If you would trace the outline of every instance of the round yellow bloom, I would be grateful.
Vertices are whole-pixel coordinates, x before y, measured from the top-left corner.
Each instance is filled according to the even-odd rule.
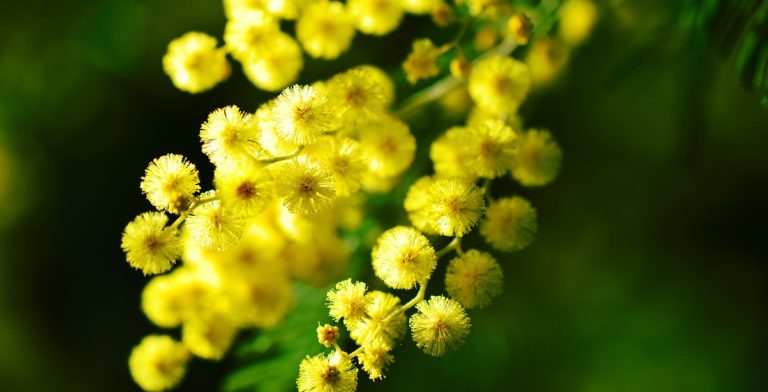
[[[512,177],[525,187],[535,187],[547,185],[553,181],[559,172],[562,155],[562,151],[549,132],[544,130],[531,129],[523,134],[520,139],[518,152],[514,160],[512,167]]]
[[[355,282],[353,283],[351,279],[347,279],[336,284],[334,288],[327,293],[327,304],[330,316],[334,318],[337,322],[343,318],[345,323],[357,321],[365,316],[366,304],[366,295],[367,285],[363,282]]]
[[[348,8],[355,20],[358,30],[366,34],[379,35],[384,35],[390,33],[398,27],[403,17],[403,10],[399,0],[349,0],[347,3]]]
[[[429,204],[432,200],[430,193],[430,189],[433,183],[433,179],[429,176],[425,176],[420,178],[412,184],[407,193],[404,202],[404,207],[408,215],[411,224],[420,231],[426,234],[431,235],[438,234],[428,213],[428,208]]]
[[[496,56],[491,56],[480,61],[473,66],[468,82],[469,93],[476,105],[483,110],[496,115],[502,115],[513,114],[526,97],[530,89],[531,83],[531,76],[528,68],[525,64],[510,57]]]
[[[437,261],[434,249],[429,242],[420,232],[413,228],[401,226],[397,226],[384,232],[379,238],[372,251],[372,264],[376,275],[392,288],[401,289],[409,289],[428,280],[436,266]]]
[[[274,31],[267,39],[270,43],[266,48],[247,58],[241,60],[245,75],[256,87],[268,91],[277,91],[287,86],[295,81],[303,66],[302,52],[300,46],[291,36],[279,31]]]
[[[435,47],[431,40],[427,39],[419,39],[413,42],[412,50],[403,64],[403,68],[410,83],[415,83],[419,80],[429,78],[438,75],[440,71],[437,65],[437,58],[444,52],[440,49]]]
[[[184,323],[182,330],[182,341],[192,354],[201,358],[212,360],[220,360],[229,348],[238,331],[237,327],[229,317],[220,311],[194,318]]]
[[[138,216],[126,226],[122,236],[121,247],[126,254],[126,258],[131,267],[141,270],[146,275],[153,275],[168,271],[173,265],[180,254],[180,247],[176,228],[165,227],[168,219],[164,213],[156,212],[146,212]]]
[[[198,172],[195,165],[186,160],[181,154],[167,154],[153,160],[148,166],[139,186],[151,204],[159,210],[167,210],[172,213],[178,213],[186,207],[185,203],[192,199],[194,193],[200,190]]]
[[[468,309],[477,308],[482,308],[490,304],[491,300],[502,292],[504,282],[501,268],[495,259],[488,253],[475,250],[470,250],[455,258],[449,263],[445,279],[446,292]]]
[[[501,251],[518,251],[528,246],[534,239],[538,228],[536,211],[526,199],[516,196],[514,197],[501,199],[490,205],[486,212],[486,218],[481,225],[480,231],[488,244]]]
[[[477,223],[485,207],[483,193],[473,182],[462,178],[439,178],[434,180],[428,189],[428,201],[424,207],[426,219],[431,222],[432,228],[439,234],[446,236],[462,236],[470,231]]]
[[[185,375],[189,355],[183,344],[175,341],[170,336],[160,335],[149,335],[144,338],[131,352],[128,362],[131,375],[137,384],[146,391],[160,391],[170,389],[176,386]]]
[[[518,146],[517,134],[503,122],[497,120],[493,120],[480,125],[468,128],[465,135],[462,139],[462,154],[467,168],[476,176],[487,178],[495,178],[503,175],[511,168]]]
[[[235,105],[217,109],[208,115],[207,121],[201,125],[200,138],[203,144],[202,150],[216,166],[226,163],[232,163],[249,162],[259,157],[261,149],[259,141],[260,131],[251,114],[243,112]]]
[[[289,142],[302,145],[310,144],[332,128],[332,110],[325,95],[315,87],[294,85],[283,91],[275,101],[272,113],[278,135]]]
[[[440,176],[459,177],[470,177],[472,174],[467,164],[467,160],[463,153],[467,139],[468,130],[464,127],[452,127],[434,141],[430,147],[430,157],[432,161],[435,172]]]
[[[529,18],[524,13],[518,12],[509,17],[506,27],[507,36],[511,38],[519,45],[525,45],[528,43],[533,31],[533,25]]]
[[[269,46],[273,37],[280,34],[279,25],[277,21],[266,13],[248,13],[233,19],[229,19],[225,27],[224,40],[227,49],[237,60],[243,62],[255,56],[258,56],[262,51],[269,50]]]
[[[309,5],[304,11],[296,24],[296,35],[299,41],[310,56],[329,60],[334,59],[349,48],[355,34],[355,28],[351,17],[347,12],[343,3],[332,1],[321,1]]]
[[[262,273],[257,275],[243,276],[238,280],[229,282],[229,291],[231,296],[233,311],[240,325],[263,328],[270,328],[280,323],[293,306],[294,302],[293,290],[289,278],[285,275],[274,273]]]
[[[213,287],[206,282],[196,273],[185,266],[175,270],[169,274],[155,277],[146,285],[142,293],[141,307],[148,319],[158,326],[166,328],[173,328],[179,326],[182,322],[198,315],[204,309],[208,307],[217,293]]]
[[[336,353],[327,356],[323,354],[319,354],[313,357],[308,356],[301,361],[297,383],[298,392],[352,392],[356,390],[357,384],[357,374],[358,370],[352,363],[347,355],[334,352]]]
[[[210,89],[227,78],[230,74],[231,70],[226,58],[226,51],[222,48],[217,48],[217,42],[215,38],[201,32],[189,32],[169,43],[167,51],[163,58],[163,70],[171,79],[174,85],[180,90],[192,93],[199,93]]]
[[[416,140],[410,132],[408,126],[400,120],[392,116],[386,115],[361,127],[360,140],[360,146],[368,162],[368,167],[371,172],[380,177],[393,177],[399,175],[409,167],[414,158],[416,147]]]
[[[406,320],[404,313],[399,311],[400,301],[397,297],[391,294],[379,291],[373,291],[366,294],[366,312],[367,316],[356,322],[350,322],[346,324],[350,332],[350,336],[358,345],[365,346],[377,344],[382,344],[389,347],[393,347],[396,341],[402,337],[405,332]]]
[[[295,153],[301,146],[288,141],[279,136],[277,129],[277,124],[273,115],[274,101],[268,101],[260,106],[257,110],[255,114],[256,121],[261,132],[260,137],[260,143],[265,152],[272,157],[286,156]]]
[[[534,86],[545,86],[555,81],[565,67],[570,57],[571,48],[559,40],[543,37],[534,41],[526,55],[525,61],[530,70],[532,82]]]
[[[417,14],[430,14],[442,4],[443,4],[443,0],[401,0],[401,3],[405,11],[410,13]]]
[[[375,84],[381,92],[383,96],[383,105],[385,108],[390,106],[394,102],[395,96],[395,86],[388,74],[379,68],[371,65],[361,65],[352,69],[359,69],[363,71],[366,77],[366,79]]]
[[[274,183],[268,169],[255,162],[249,162],[240,164],[230,164],[217,167],[214,178],[217,189],[217,194],[221,199],[225,208],[232,209],[234,213],[246,216],[253,216],[263,211],[274,196]]]
[[[278,195],[281,199],[281,203],[292,213],[306,215],[316,214],[330,207],[336,196],[335,186],[333,174],[316,161],[302,156],[283,162],[276,167],[273,177],[275,178]]]
[[[380,79],[377,70],[373,67],[356,67],[336,75],[327,82],[323,90],[327,93],[330,103],[334,108],[334,112],[340,125],[352,126],[358,123],[375,117],[386,110],[391,101],[388,101],[387,85],[388,79]]]
[[[247,18],[266,15],[269,11],[267,9],[266,0],[224,0],[223,2],[225,14],[227,19],[230,20],[243,18]]]
[[[315,143],[307,148],[302,152],[319,163],[333,174],[336,193],[337,197],[346,197],[357,191],[361,185],[361,179],[367,167],[357,141],[349,138],[338,138],[325,136],[321,138]]]
[[[470,320],[462,306],[457,301],[441,296],[433,296],[428,301],[423,301],[416,305],[417,313],[411,316],[409,323],[412,333],[412,337],[417,346],[427,354],[433,356],[441,356],[449,350],[455,350],[463,343],[470,328]]]
[[[369,378],[373,381],[384,378],[383,372],[385,368],[393,362],[394,362],[394,358],[390,353],[390,349],[388,345],[378,342],[364,346],[362,353],[358,355],[358,359],[364,370],[369,374]]]
[[[185,225],[190,232],[193,238],[204,248],[217,251],[225,251],[236,244],[243,232],[245,225],[244,217],[235,213],[230,208],[224,208],[220,200],[216,200],[197,206],[187,219]],[[201,195],[200,199],[204,199],[213,195],[212,191]]]
[[[596,22],[598,15],[598,9],[592,0],[568,0],[563,3],[559,9],[559,14],[560,18],[559,25],[559,33],[563,40],[572,45],[577,45],[583,42],[589,35]]]

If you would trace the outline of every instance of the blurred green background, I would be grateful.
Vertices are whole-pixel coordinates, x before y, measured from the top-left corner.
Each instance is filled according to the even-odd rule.
[[[522,109],[527,124],[551,129],[565,151],[562,174],[552,186],[539,190],[493,189],[498,192],[521,192],[539,209],[541,230],[533,246],[503,259],[506,290],[491,308],[473,312],[473,330],[463,350],[439,359],[425,358],[406,338],[385,381],[374,384],[361,380],[360,390],[679,391],[768,391],[768,116],[756,95],[739,86],[732,62],[689,40],[674,24],[674,8],[664,1],[627,2],[603,4],[602,19],[590,41],[575,53],[559,84],[533,95]],[[183,153],[199,166],[203,183],[209,185],[213,169],[199,149],[198,126],[212,109],[233,103],[252,110],[270,96],[252,87],[235,64],[231,79],[207,94],[193,96],[176,91],[162,71],[160,60],[169,41],[187,31],[199,30],[221,37],[225,21],[220,2],[212,0],[105,0],[62,2],[34,0],[0,5],[0,391],[136,391],[126,368],[127,353],[145,334],[157,331],[139,311],[140,292],[146,279],[126,265],[118,242],[123,226],[137,214],[150,208],[137,187],[147,162],[167,152]],[[401,31],[385,38],[355,37],[355,49],[335,62],[308,61],[301,80],[312,81],[364,62],[395,70],[406,55],[412,38],[432,31],[427,18],[407,17]],[[194,361],[180,390],[218,390],[237,360],[229,358],[218,364]],[[437,131],[420,128],[418,117],[412,130],[418,135]]]

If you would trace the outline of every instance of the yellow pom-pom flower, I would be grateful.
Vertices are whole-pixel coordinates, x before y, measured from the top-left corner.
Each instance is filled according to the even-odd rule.
[[[293,306],[294,300],[292,287],[287,276],[269,271],[249,276],[241,276],[238,280],[229,282],[233,311],[241,326],[265,328],[270,328],[280,323]]]
[[[401,0],[401,4],[406,12],[414,14],[430,14],[442,4],[443,4],[443,0]]]
[[[473,182],[463,178],[436,178],[428,188],[428,200],[424,208],[424,217],[430,222],[433,229],[439,234],[446,236],[462,236],[467,233],[475,226],[482,214],[485,207],[483,193]]]
[[[139,186],[151,204],[159,210],[166,210],[172,213],[178,213],[186,207],[186,203],[192,199],[194,193],[200,190],[198,172],[195,165],[186,160],[181,154],[168,154],[153,160],[148,166]]]
[[[278,22],[266,13],[248,13],[227,21],[223,38],[227,49],[232,55],[236,59],[243,62],[254,56],[258,56],[260,52],[268,50],[271,42],[271,38],[280,33]]]
[[[326,136],[321,138],[315,143],[307,148],[302,152],[319,163],[333,174],[336,193],[337,197],[346,197],[357,191],[361,185],[361,179],[367,167],[357,141],[349,138],[338,138]]]
[[[559,21],[559,35],[565,41],[571,45],[577,45],[583,42],[589,35],[594,26],[598,16],[598,9],[592,0],[567,0],[559,8],[560,23]]]
[[[556,80],[563,70],[569,59],[571,48],[561,41],[547,37],[543,37],[534,41],[526,55],[525,61],[530,70],[532,82],[535,87],[546,86]]]
[[[445,279],[446,292],[466,308],[482,308],[490,304],[491,300],[503,291],[503,274],[501,268],[495,259],[488,253],[475,250],[470,250],[450,261],[448,266]]]
[[[326,96],[317,87],[294,85],[282,92],[275,101],[272,113],[278,135],[289,142],[301,145],[310,144],[332,128],[333,113]]]
[[[480,125],[468,128],[465,136],[462,141],[462,153],[466,166],[475,177],[494,178],[504,175],[511,168],[518,146],[517,134],[503,122],[496,120],[492,120]]]
[[[295,153],[302,146],[288,141],[279,136],[277,129],[277,123],[274,118],[273,113],[274,105],[274,101],[268,101],[260,106],[255,113],[255,118],[261,132],[260,137],[260,143],[265,152],[270,156],[285,156]]]
[[[313,215],[329,208],[336,197],[335,184],[333,174],[316,161],[302,156],[280,163],[275,169],[273,176],[276,182],[277,193],[282,203],[292,213],[303,215]]]
[[[216,165],[227,163],[249,162],[259,157],[261,149],[259,141],[260,133],[258,126],[251,114],[243,112],[236,106],[233,105],[218,109],[210,113],[206,121],[201,125],[200,138],[203,144],[202,151],[209,157],[210,161]]]
[[[510,57],[498,56],[491,56],[477,62],[473,67],[469,77],[468,84],[469,93],[476,105],[483,110],[498,116],[515,113],[529,92],[531,84],[531,76],[527,65]]]
[[[381,177],[393,177],[400,174],[409,167],[414,158],[416,147],[416,140],[409,130],[408,126],[400,120],[392,116],[385,115],[361,127],[360,138],[360,146],[368,162],[368,168],[374,174]]]
[[[163,58],[163,68],[165,72],[171,79],[174,85],[180,90],[192,93],[199,93],[210,89],[227,78],[231,72],[230,66],[226,58],[226,51],[222,48],[217,48],[217,42],[215,38],[201,32],[189,32],[169,43],[167,51]]]
[[[431,40],[427,39],[417,39],[413,44],[411,52],[403,64],[403,68],[410,83],[415,83],[419,80],[429,78],[439,74],[439,69],[436,62],[438,57],[444,52],[440,48],[435,47]]]
[[[224,0],[223,2],[225,15],[228,20],[253,17],[267,14],[268,12],[266,4],[266,0]]]
[[[300,365],[297,386],[299,392],[352,392],[356,390],[357,384],[357,374],[358,370],[352,363],[347,355],[335,352],[328,356],[321,354],[303,359]]]
[[[366,34],[379,35],[384,35],[390,33],[398,27],[403,17],[403,9],[400,0],[349,0],[347,3],[349,10],[355,20],[358,30]]]
[[[523,134],[520,139],[518,151],[512,166],[512,177],[524,186],[531,187],[543,186],[552,182],[558,174],[562,157],[562,150],[552,137],[549,131],[532,129]]]
[[[182,330],[182,341],[192,354],[198,357],[210,360],[220,360],[229,348],[237,333],[238,329],[234,322],[225,314],[220,311],[196,317],[184,323]]]
[[[306,52],[311,56],[328,60],[336,58],[348,49],[355,35],[355,28],[351,17],[342,3],[335,1],[321,1],[309,5],[304,11],[296,24],[296,36]]]
[[[223,206],[220,200],[216,200],[197,206],[187,219],[185,225],[190,232],[193,238],[204,248],[217,251],[224,251],[230,248],[236,244],[243,232],[245,225],[245,221],[244,217]],[[203,199],[213,196],[214,192],[206,192],[199,197]]]
[[[126,226],[122,236],[121,247],[126,254],[126,258],[131,267],[141,270],[146,275],[153,275],[168,271],[173,265],[180,254],[180,247],[176,229],[165,226],[168,220],[167,216],[163,213],[157,212],[146,212],[138,216]]]
[[[538,228],[536,211],[526,199],[516,196],[514,197],[501,199],[491,204],[486,211],[486,217],[481,225],[480,232],[488,243],[500,251],[518,251],[528,246],[534,239]]]
[[[471,172],[468,167],[466,158],[463,153],[467,139],[468,130],[463,127],[452,127],[434,141],[430,147],[430,157],[432,161],[435,172],[441,176],[456,177],[468,177],[472,176]]]
[[[334,288],[327,293],[327,304],[330,316],[334,318],[337,322],[343,318],[345,323],[358,321],[365,316],[366,308],[366,293],[367,287],[364,282],[353,282],[350,278],[336,284]]]
[[[376,342],[363,347],[363,351],[359,354],[358,359],[364,371],[368,373],[370,379],[374,381],[384,378],[383,372],[387,366],[394,362],[394,358],[390,353],[390,347],[380,342]]]
[[[426,238],[419,231],[410,227],[398,226],[384,232],[379,238],[372,251],[372,264],[376,275],[392,288],[401,289],[409,289],[426,281],[431,275],[436,266],[437,261],[434,249]]]
[[[423,301],[416,305],[417,313],[411,316],[409,323],[412,333],[412,337],[417,346],[427,354],[433,356],[442,356],[449,350],[455,350],[463,343],[470,329],[470,320],[464,309],[457,301],[441,296],[433,296],[428,301]]]
[[[428,208],[429,204],[432,200],[430,193],[430,189],[433,183],[433,179],[429,176],[425,176],[420,178],[412,184],[407,193],[404,202],[404,207],[408,215],[410,221],[413,226],[423,233],[431,235],[438,234],[428,213]]]
[[[389,347],[393,347],[396,341],[402,337],[405,332],[406,324],[406,318],[403,312],[399,311],[400,301],[397,297],[391,294],[379,291],[373,291],[366,294],[366,312],[367,316],[356,322],[351,322],[346,324],[350,332],[350,336],[358,345],[365,346],[377,344],[382,344]]]
[[[274,183],[268,169],[254,162],[222,165],[215,170],[215,182],[218,196],[220,197],[225,208],[232,209],[234,213],[246,216],[253,216],[263,211],[274,196]]]
[[[356,69],[360,69],[365,73],[366,79],[377,86],[383,96],[383,107],[389,107],[394,102],[395,96],[395,86],[388,74],[379,68],[371,65],[362,65],[355,68]]]
[[[386,110],[389,103],[386,88],[388,79],[379,79],[374,67],[356,67],[332,77],[322,89],[327,93],[330,103],[334,108],[334,112],[340,125],[352,126],[357,123],[373,118]]]
[[[132,350],[128,361],[130,373],[136,383],[146,391],[160,391],[170,389],[176,386],[185,375],[189,354],[184,345],[165,335],[148,335]]]
[[[149,320],[160,327],[169,328],[177,327],[183,322],[198,315],[202,310],[208,308],[217,293],[215,288],[211,285],[196,271],[186,266],[183,266],[166,275],[157,276],[146,285],[142,293],[142,309]],[[185,254],[185,263],[188,261]]]
[[[241,60],[245,75],[256,87],[268,91],[277,91],[295,82],[303,66],[302,52],[300,46],[291,36],[277,30],[264,39],[269,42],[267,46],[253,55]]]

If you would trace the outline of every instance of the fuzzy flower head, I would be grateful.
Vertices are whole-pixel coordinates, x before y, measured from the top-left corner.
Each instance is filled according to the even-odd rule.
[[[403,9],[400,0],[349,0],[347,3],[349,10],[353,17],[359,31],[367,34],[378,35],[384,35],[390,33],[398,27],[403,17]]]
[[[219,311],[209,312],[208,313],[185,322],[182,329],[182,341],[191,353],[198,357],[210,360],[220,360],[229,348],[233,341],[238,329],[235,323],[228,315]]]
[[[329,60],[336,58],[348,49],[355,34],[355,29],[352,18],[348,13],[343,3],[332,1],[321,1],[309,5],[298,20],[296,26],[296,36],[308,54],[313,57]]]
[[[380,177],[393,177],[399,175],[409,167],[414,158],[416,147],[416,140],[409,130],[408,126],[400,120],[385,114],[376,120],[361,127],[360,140],[360,146],[368,162],[369,171]]]
[[[167,51],[163,58],[163,67],[165,72],[171,79],[173,83],[178,89],[191,93],[199,93],[210,89],[227,78],[230,74],[231,70],[226,58],[226,51],[222,48],[217,48],[217,42],[215,38],[201,32],[189,32],[169,43]]]
[[[336,341],[339,337],[339,329],[337,326],[333,326],[329,324],[326,324],[322,326],[318,326],[316,330],[319,343],[323,345],[327,348],[331,347]]]
[[[503,122],[496,120],[491,120],[480,125],[468,128],[463,142],[462,151],[468,169],[476,176],[487,178],[495,178],[505,174],[511,168],[518,146],[517,134]]]
[[[464,148],[467,138],[468,128],[460,127],[452,127],[435,140],[430,147],[430,157],[433,163],[434,169],[437,174],[442,176],[457,177],[468,177],[472,176],[470,169],[467,166],[466,158],[463,153]]]
[[[483,110],[496,115],[502,115],[513,114],[526,97],[530,89],[531,83],[531,76],[527,65],[510,57],[498,56],[491,56],[480,61],[473,66],[468,82],[469,93],[476,105]]]
[[[432,176],[425,176],[420,178],[410,186],[404,201],[404,207],[411,223],[415,228],[424,233],[430,235],[438,234],[429,215],[428,208],[432,200],[430,192],[433,182]]]
[[[199,314],[201,310],[209,306],[211,300],[215,295],[215,289],[197,274],[185,267],[177,268],[171,273],[157,276],[149,281],[142,292],[141,307],[147,318],[156,325],[165,328],[176,328],[184,321]]]
[[[467,233],[475,226],[482,214],[485,207],[483,193],[473,182],[462,178],[438,178],[433,181],[428,190],[428,201],[425,207],[425,215],[437,233],[446,236],[462,236]]]
[[[254,116],[260,130],[260,143],[265,152],[266,157],[285,156],[296,152],[301,146],[286,140],[279,136],[277,128],[277,123],[274,118],[273,112],[274,106],[274,100],[263,103],[257,110]]]
[[[409,13],[416,14],[429,14],[436,10],[442,3],[443,5],[443,0],[402,0],[401,3],[405,11]]]
[[[439,74],[439,69],[436,62],[438,57],[444,52],[440,48],[436,48],[430,39],[420,39],[414,41],[411,52],[406,60],[403,64],[403,68],[410,83],[415,83],[419,80],[429,78]]]
[[[246,76],[256,87],[268,91],[277,91],[287,86],[295,81],[304,64],[300,46],[291,36],[280,31],[273,31],[265,40],[270,43],[262,50],[240,61]]]
[[[468,309],[477,308],[482,308],[490,304],[491,300],[503,291],[503,274],[501,268],[494,258],[488,253],[475,250],[470,250],[455,258],[449,263],[445,279],[446,290],[450,296]]]
[[[507,252],[518,251],[528,246],[534,239],[538,228],[536,211],[529,202],[521,197],[514,197],[501,199],[491,204],[486,212],[486,217],[481,226],[480,231],[487,242],[496,249]]]
[[[369,81],[377,86],[383,96],[382,101],[384,107],[388,107],[394,102],[395,96],[395,86],[389,75],[380,68],[370,65],[361,65],[352,69],[360,69],[365,76]]]
[[[354,322],[360,320],[365,316],[366,304],[366,295],[367,285],[363,282],[352,282],[350,278],[336,284],[334,288],[327,293],[327,303],[330,315],[334,320],[338,321],[343,318],[347,322]]]
[[[386,110],[390,102],[387,95],[387,79],[381,79],[374,67],[356,67],[336,75],[327,82],[324,88],[341,124],[350,126],[375,116]]]
[[[457,349],[465,340],[470,328],[470,320],[464,309],[457,301],[441,296],[433,296],[428,301],[423,301],[416,305],[417,313],[411,316],[409,323],[412,333],[412,337],[417,346],[427,354],[433,356],[443,356],[447,351]]]
[[[319,354],[313,357],[307,357],[301,361],[297,383],[298,392],[352,392],[356,390],[357,384],[357,374],[358,370],[346,355],[335,352],[327,357],[325,354]]]
[[[327,97],[315,87],[294,85],[283,91],[274,103],[273,116],[278,134],[282,138],[296,144],[305,145],[313,142],[327,131],[331,130],[332,125],[332,109],[328,104]]]
[[[243,232],[245,225],[245,221],[243,217],[230,209],[224,207],[220,200],[216,200],[197,206],[187,219],[185,225],[190,232],[192,236],[203,248],[218,251],[224,251],[230,248],[236,244]],[[213,195],[212,191],[201,195],[201,200]]]
[[[350,138],[338,138],[327,136],[321,138],[315,143],[307,148],[302,152],[319,163],[333,174],[335,187],[337,196],[342,197],[346,197],[357,191],[361,185],[361,179],[367,167],[357,141]]]
[[[250,57],[258,56],[260,52],[269,49],[270,39],[279,33],[279,25],[277,21],[266,13],[248,13],[232,19],[229,19],[225,27],[224,40],[226,47],[233,57],[241,61],[247,61]]]
[[[201,125],[200,138],[203,144],[202,150],[216,166],[226,163],[248,162],[258,157],[261,150],[259,141],[260,131],[251,114],[243,112],[236,106],[233,105],[218,109],[209,114],[206,122]]]
[[[437,261],[434,249],[426,238],[419,231],[410,227],[398,226],[384,232],[379,238],[372,252],[372,262],[375,274],[389,286],[396,289],[410,289],[429,278],[436,266]]]
[[[237,214],[248,216],[253,216],[263,211],[274,196],[274,183],[269,170],[257,163],[252,161],[246,163],[222,165],[215,170],[215,182],[217,189],[217,194],[221,199],[224,206],[231,209]]]
[[[164,213],[158,212],[147,212],[138,216],[126,226],[122,236],[121,247],[126,254],[126,258],[131,267],[141,270],[146,275],[153,275],[168,271],[173,265],[180,254],[180,247],[176,228],[166,227],[168,219]]]
[[[170,389],[176,386],[184,376],[189,358],[189,354],[184,345],[165,335],[149,335],[144,338],[131,352],[128,362],[131,375],[137,384],[146,391],[160,391]]]
[[[523,134],[520,139],[518,152],[514,160],[512,167],[512,177],[524,186],[531,187],[535,187],[544,186],[552,182],[558,174],[562,157],[562,150],[548,131],[531,129]]]
[[[402,337],[405,331],[406,323],[405,315],[401,312],[397,311],[400,306],[400,299],[391,294],[379,291],[373,291],[366,294],[366,314],[367,316],[356,322],[351,322],[347,324],[350,333],[350,337],[359,345],[366,346],[376,344],[382,344],[392,348],[396,341]]]
[[[178,213],[186,207],[186,203],[192,199],[194,193],[200,190],[198,172],[195,165],[186,160],[181,154],[167,154],[153,160],[148,166],[142,179],[140,187],[150,203],[159,210],[166,210],[172,213]]]
[[[329,208],[336,197],[335,184],[333,174],[316,161],[302,157],[298,157],[282,163],[276,168],[273,177],[275,178],[277,191],[282,203],[291,213],[302,215],[313,215]]]
[[[245,276],[240,279],[231,281],[229,289],[232,296],[232,303],[241,325],[250,327],[269,328],[273,327],[282,321],[286,314],[292,309],[294,302],[293,290],[290,281],[287,276],[270,272]]]
[[[368,373],[370,379],[374,381],[384,378],[383,372],[387,366],[394,362],[394,358],[390,353],[390,349],[388,345],[378,342],[364,346],[362,353],[357,357],[364,371]]]
[[[592,0],[567,0],[561,6],[559,10],[560,21],[559,26],[559,36],[566,42],[571,45],[578,45],[588,38],[598,18],[598,9]]]

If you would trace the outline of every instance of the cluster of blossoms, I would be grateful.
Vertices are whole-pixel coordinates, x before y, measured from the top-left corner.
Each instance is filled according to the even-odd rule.
[[[309,56],[332,60],[349,48],[356,30],[366,34],[384,35],[396,29],[404,13],[430,14],[437,25],[459,23],[462,27],[453,42],[437,47],[428,39],[416,40],[402,68],[411,83],[441,74],[438,58],[451,55],[448,81],[473,104],[465,122],[444,131],[428,148],[434,172],[413,182],[402,203],[411,225],[391,227],[379,236],[371,252],[373,273],[390,289],[418,291],[408,303],[391,293],[369,289],[365,282],[341,280],[326,294],[330,317],[343,325],[357,348],[348,352],[339,345],[340,327],[328,324],[317,327],[318,341],[331,351],[302,360],[297,383],[299,391],[355,391],[359,366],[373,381],[383,378],[386,367],[394,361],[393,351],[406,334],[428,355],[440,356],[461,346],[471,329],[467,309],[485,308],[503,289],[503,271],[492,252],[517,252],[532,243],[537,231],[537,212],[530,202],[516,194],[494,199],[490,190],[493,180],[508,176],[525,188],[547,186],[558,174],[562,152],[548,130],[525,128],[517,111],[537,81],[529,65],[508,55],[514,47],[528,45],[537,15],[497,0],[464,0],[452,6],[439,0],[350,0],[345,3],[307,0],[224,0],[228,18],[223,48],[217,48],[215,38],[192,32],[170,43],[163,65],[177,88],[194,93],[210,89],[230,74],[226,53],[241,62],[248,78],[261,89],[283,91],[251,113],[230,105],[213,111],[199,129],[203,151],[215,167],[213,187],[201,187],[196,166],[179,154],[164,155],[150,162],[139,186],[155,210],[141,214],[126,226],[121,242],[129,265],[152,277],[142,295],[142,310],[159,328],[181,328],[180,342],[167,335],[147,335],[130,355],[129,365],[132,376],[145,391],[166,390],[180,383],[191,355],[213,361],[223,357],[240,329],[274,327],[290,312],[294,301],[291,282],[299,279],[319,286],[336,281],[346,274],[351,250],[338,233],[361,224],[366,194],[391,191],[415,158],[417,142],[408,125],[391,110],[395,100],[395,85],[386,73],[371,65],[358,66],[311,85],[291,85],[302,66],[302,53],[294,39],[280,30],[280,20],[295,20],[296,38]],[[452,254],[444,279],[446,294],[427,297],[427,288],[440,259]],[[475,49],[484,54],[471,61],[464,55],[461,38],[473,30]],[[462,239],[477,234],[490,249],[462,249]],[[425,95],[448,94],[437,87]],[[589,4],[588,0],[570,0],[567,4]],[[439,251],[432,245],[450,238]]]

